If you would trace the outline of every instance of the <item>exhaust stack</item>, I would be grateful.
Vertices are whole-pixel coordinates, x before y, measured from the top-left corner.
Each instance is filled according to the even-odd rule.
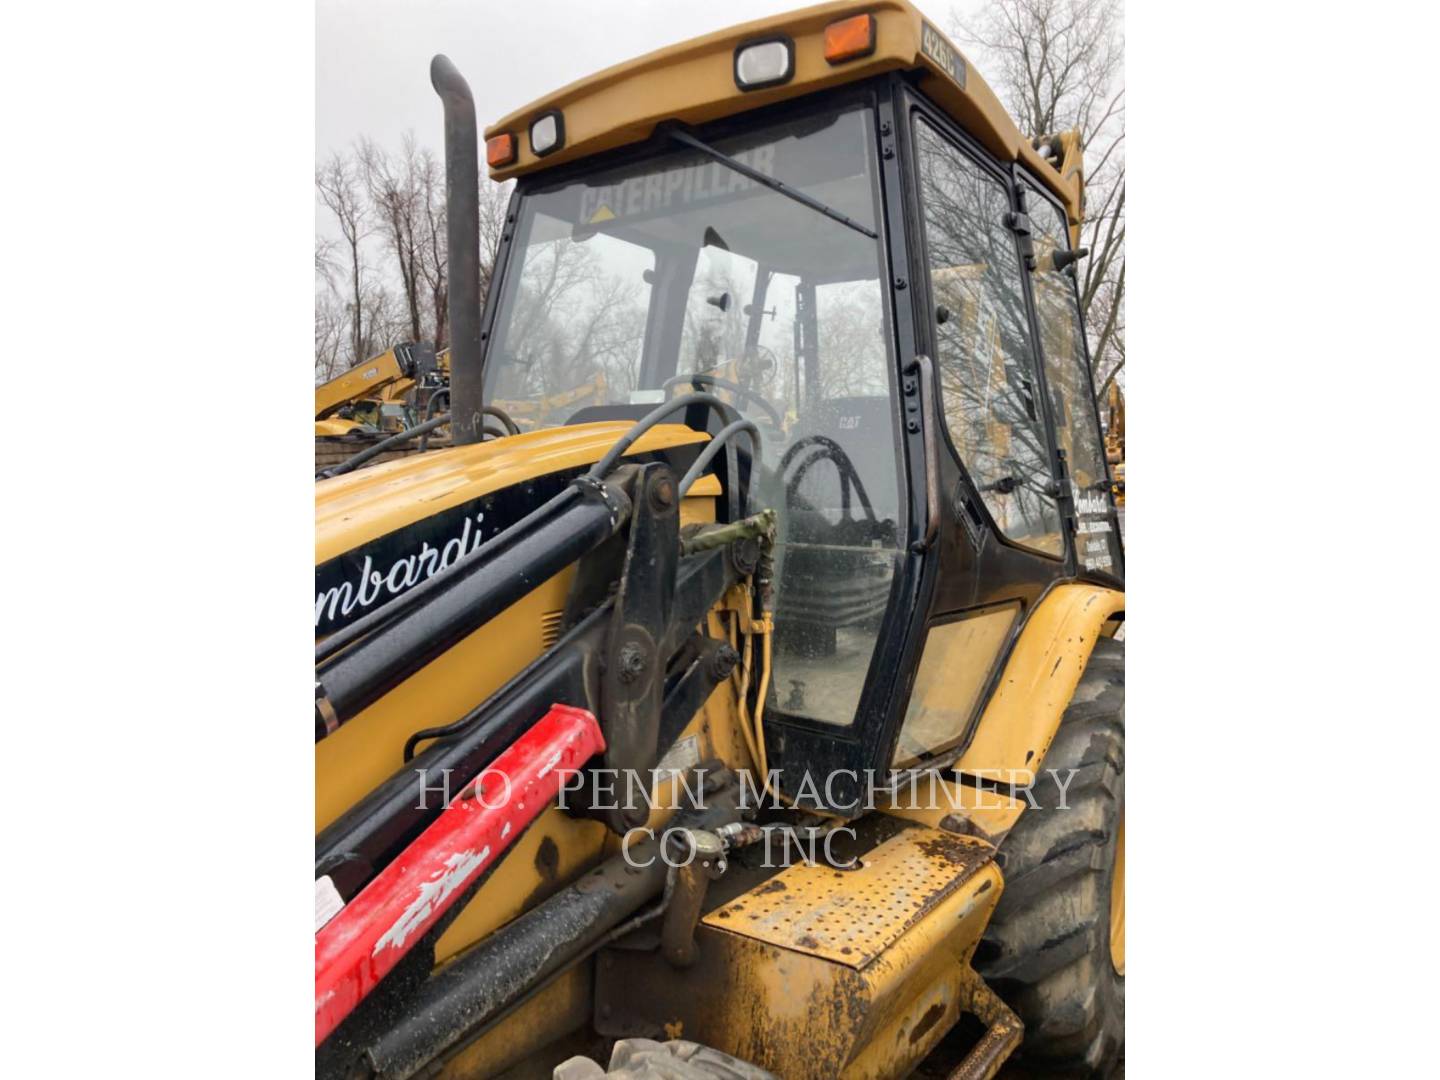
[[[483,430],[482,354],[480,341],[478,139],[474,100],[467,82],[449,58],[439,53],[431,60],[431,82],[443,102],[445,122],[446,207],[449,276],[448,317],[450,326],[451,432],[455,445],[480,442]]]

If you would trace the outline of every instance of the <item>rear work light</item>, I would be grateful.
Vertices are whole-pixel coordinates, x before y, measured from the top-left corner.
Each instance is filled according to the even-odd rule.
[[[513,134],[507,132],[490,137],[486,143],[486,159],[489,167],[500,167],[511,164],[517,159],[517,142]]]
[[[564,144],[564,128],[562,115],[556,111],[545,114],[534,121],[530,128],[530,146],[536,156],[542,157],[557,150]]]
[[[737,87],[747,91],[778,85],[789,81],[794,73],[794,44],[789,38],[779,37],[764,40],[742,43],[735,52],[734,77]]]
[[[824,33],[824,57],[831,65],[872,54],[876,46],[876,23],[873,15],[867,13],[840,20],[826,26]]]

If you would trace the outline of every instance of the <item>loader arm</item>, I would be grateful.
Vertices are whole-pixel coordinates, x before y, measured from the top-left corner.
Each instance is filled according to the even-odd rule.
[[[315,388],[315,417],[317,421],[326,419],[348,404],[370,398],[397,400],[423,375],[427,366],[434,369],[435,363],[432,357],[427,365],[423,350],[408,344],[401,344],[352,368],[333,379]]]

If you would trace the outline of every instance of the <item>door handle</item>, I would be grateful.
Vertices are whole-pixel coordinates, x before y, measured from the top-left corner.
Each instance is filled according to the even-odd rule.
[[[905,369],[905,375],[916,377],[918,384],[919,408],[918,430],[921,435],[925,458],[926,510],[925,530],[921,538],[912,543],[910,549],[913,554],[922,554],[930,549],[938,533],[941,516],[941,504],[938,451],[934,428],[934,373],[932,360],[924,354],[918,354]],[[917,421],[912,419],[907,427],[913,432],[917,430]]]

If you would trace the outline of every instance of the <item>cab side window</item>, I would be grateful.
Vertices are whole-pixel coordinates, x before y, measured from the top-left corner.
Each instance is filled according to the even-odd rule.
[[[1037,259],[1032,281],[1057,444],[1067,457],[1076,512],[1076,549],[1081,564],[1088,569],[1115,573],[1119,557],[1118,542],[1111,519],[1104,453],[1074,277],[1065,213],[1032,188],[1027,198]]]
[[[1002,534],[1015,542],[1056,557],[1064,550],[1035,377],[1036,361],[1029,334],[1018,251],[1004,219],[1010,207],[1006,185],[985,171],[919,117],[915,129],[926,248],[935,307],[936,358],[943,410],[951,441]]]

